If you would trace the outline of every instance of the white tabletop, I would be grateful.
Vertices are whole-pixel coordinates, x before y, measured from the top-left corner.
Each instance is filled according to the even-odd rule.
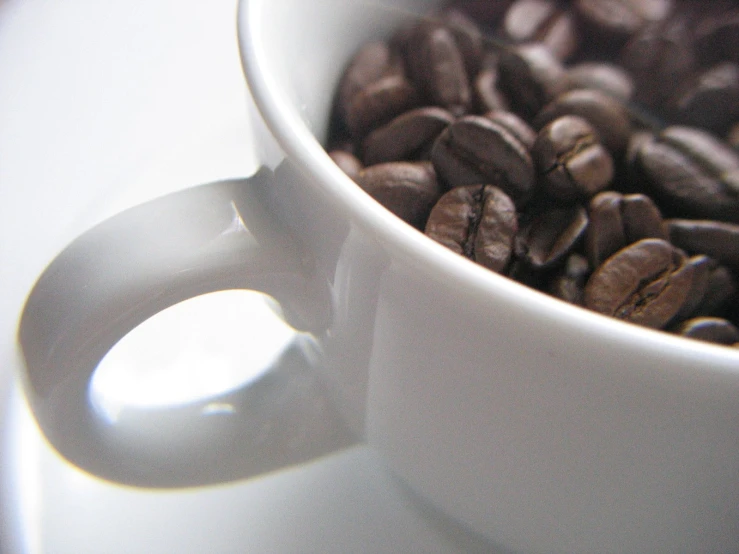
[[[69,240],[103,218],[146,199],[201,182],[249,174],[254,168],[235,33],[235,0],[0,0],[0,517],[0,551],[56,554],[291,552],[437,552],[488,551],[443,518],[421,507],[385,470],[371,449],[358,445],[299,466],[216,487],[181,490],[144,490],[105,483],[67,464],[47,445],[33,422],[14,379],[17,366],[14,332],[24,297],[45,265]]]

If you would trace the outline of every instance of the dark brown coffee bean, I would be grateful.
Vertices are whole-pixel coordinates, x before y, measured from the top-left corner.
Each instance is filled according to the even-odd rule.
[[[392,75],[380,79],[365,87],[356,93],[345,108],[345,119],[347,127],[355,137],[361,137],[373,129],[384,124],[403,112],[416,106],[418,102],[418,96],[416,90],[403,75]]]
[[[709,257],[704,255],[698,255],[696,256],[691,256],[686,263],[692,266],[693,270],[693,276],[690,289],[685,302],[673,319],[673,322],[680,322],[694,316],[702,302],[706,293],[709,282],[709,278],[711,273],[716,266],[716,262]]]
[[[455,118],[450,112],[438,107],[424,107],[410,110],[400,115],[385,125],[371,132],[364,140],[362,149],[364,164],[371,165],[389,161],[412,160],[418,158],[421,152],[429,151],[434,141],[444,128],[451,124]]]
[[[467,15],[462,11],[454,8],[450,8],[443,11],[440,19],[443,25],[447,27],[452,33],[462,55],[467,73],[469,77],[474,77],[480,70],[485,55],[482,32],[474,20]]]
[[[492,110],[484,113],[484,117],[504,127],[510,132],[529,150],[533,147],[537,136],[536,132],[521,118],[514,113],[506,110]]]
[[[541,109],[545,105],[568,87],[567,74],[561,62],[544,46],[537,44],[529,44],[506,50],[501,54],[499,69],[499,81],[501,89],[511,103],[513,110],[527,120],[531,120]]]
[[[484,27],[496,27],[513,1],[514,0],[498,0],[494,1],[486,0],[454,0],[454,6]]]
[[[594,311],[638,324],[654,328],[662,328],[677,314],[686,300],[691,287],[693,268],[687,263],[687,258],[666,241],[655,239],[645,239],[624,248],[609,258],[593,272],[585,288],[585,305]]]
[[[504,94],[500,89],[498,84],[499,78],[499,72],[496,61],[495,66],[489,63],[485,65],[477,75],[472,83],[475,107],[480,114],[494,110],[509,110],[510,105]]]
[[[670,102],[667,108],[673,115],[674,121],[707,129],[717,134],[724,135],[739,116],[739,65],[731,62],[724,62],[700,73],[688,82]]]
[[[584,34],[592,41],[596,43],[604,43],[617,46],[624,43],[627,39],[649,23],[663,21],[671,13],[673,6],[673,0],[574,0],[573,9],[580,21]]]
[[[622,67],[606,62],[584,62],[568,68],[568,78],[570,86],[574,89],[595,89],[606,93],[620,101],[627,102],[631,99],[634,93],[634,83],[632,78]]]
[[[518,229],[516,210],[512,200],[499,188],[489,185],[473,185],[454,188],[443,195],[433,208],[426,224],[425,234],[454,251],[496,272],[502,272],[507,265],[511,255],[513,239]]]
[[[408,46],[407,59],[411,77],[431,104],[443,107],[456,116],[462,115],[468,111],[472,101],[469,77],[462,53],[453,34],[447,27],[435,22],[422,22],[417,26]]]
[[[502,24],[503,34],[514,43],[524,43],[535,42],[545,45],[559,60],[565,60],[572,56],[578,48],[579,40],[574,19],[570,12],[562,9],[556,0],[516,0],[507,11]]]
[[[621,203],[621,210],[625,236],[627,244],[646,238],[656,238],[668,240],[668,234],[660,211],[656,204],[648,196],[641,194],[630,194],[624,196]]]
[[[436,177],[435,171],[429,162],[390,162],[364,168],[356,178],[356,182],[369,194],[386,208],[411,225],[419,229],[423,230],[430,211],[441,195],[441,190]]]
[[[465,116],[446,128],[437,139],[433,147],[431,157],[439,176],[452,187],[483,183],[489,183],[499,187],[519,205],[527,200],[530,195],[535,182],[534,165],[526,148],[514,135],[501,125],[481,116]]]
[[[572,253],[568,257],[561,271],[553,278],[548,287],[547,291],[554,296],[570,303],[578,305],[582,305],[584,301],[584,287],[590,274],[590,267],[586,258],[580,254],[576,253]]]
[[[692,74],[696,65],[692,37],[687,19],[683,17],[671,17],[661,22],[647,25],[629,39],[621,52],[620,63],[630,74],[636,83],[635,100],[649,106],[660,106],[672,94],[675,85],[679,85]],[[665,85],[672,82],[672,86]]]
[[[715,221],[701,220],[671,219],[666,222],[671,242],[678,247],[690,253],[699,254],[705,254],[730,267],[739,270],[739,224],[735,224]]]
[[[612,180],[614,169],[612,157],[601,143],[597,132],[584,118],[568,115],[553,120],[540,131],[532,149],[532,155],[539,173],[542,177],[542,187],[551,197],[565,202],[587,200],[608,186]]]
[[[526,224],[522,226],[515,240],[515,248],[516,256],[535,269],[544,269],[560,264],[582,239],[588,224],[588,218],[585,208],[578,206],[563,208],[552,208],[539,213]]]
[[[359,159],[349,152],[341,150],[334,150],[328,153],[331,158],[339,167],[347,175],[354,180],[363,168],[363,165]]]
[[[621,207],[623,198],[621,194],[611,191],[604,191],[592,198],[589,204],[588,211],[590,223],[585,236],[585,251],[592,267],[598,267],[608,258],[628,244],[625,234]]]
[[[402,61],[391,50],[388,44],[383,41],[374,41],[363,45],[352,58],[344,72],[339,86],[338,97],[339,105],[345,113],[351,101],[358,92],[385,77],[396,75],[403,75]]]
[[[558,96],[538,113],[533,123],[534,127],[540,129],[550,122],[565,115],[574,115],[582,117],[590,123],[598,132],[600,139],[610,152],[617,154],[625,150],[631,136],[631,117],[624,104],[606,93],[593,89],[573,89]]]
[[[660,201],[671,209],[692,217],[734,221],[739,221],[739,157],[736,152],[707,132],[694,128],[675,126],[666,129],[656,137],[642,142],[636,155],[637,169],[642,171],[645,179]]]
[[[721,318],[705,317],[699,317],[684,322],[674,329],[674,332],[684,337],[725,345],[732,345],[739,342],[739,329],[730,322]]]
[[[696,49],[704,65],[710,65],[725,60],[739,62],[739,8],[730,10],[721,10],[711,13],[698,24],[695,30],[695,37]],[[705,10],[707,6],[700,6]],[[710,3],[701,2],[706,5]]]
[[[729,269],[721,265],[716,265],[714,261],[708,268],[708,275],[706,279],[706,285],[704,293],[697,307],[691,315],[721,316],[726,314],[729,310],[732,303],[739,293],[739,284],[734,276]]]
[[[588,209],[590,222],[585,239],[585,250],[593,267],[597,267],[613,254],[625,246],[646,238],[656,238],[668,241],[668,235],[659,209],[649,197],[641,194],[623,195],[613,191],[604,191],[591,199]]]

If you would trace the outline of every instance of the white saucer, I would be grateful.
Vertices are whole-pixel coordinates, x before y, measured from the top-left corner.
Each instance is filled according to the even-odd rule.
[[[0,0],[0,253],[0,501],[0,552],[73,554],[274,552],[281,553],[407,552],[442,553],[487,549],[424,507],[386,472],[375,453],[359,444],[310,462],[229,484],[185,490],[145,490],[114,485],[89,476],[66,463],[47,445],[33,422],[14,379],[17,363],[13,333],[26,293],[47,262],[73,237],[104,217],[152,197],[196,183],[249,174],[254,169],[235,34],[235,0],[111,0],[103,3],[95,0]]]

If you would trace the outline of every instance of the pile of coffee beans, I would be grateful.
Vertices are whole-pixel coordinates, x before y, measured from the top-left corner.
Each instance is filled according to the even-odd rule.
[[[458,0],[431,14],[419,16],[384,39],[365,44],[350,58],[337,91],[328,148],[331,157],[359,186],[396,215],[445,246],[491,270],[572,303],[628,322],[739,348],[739,2],[716,0]]]

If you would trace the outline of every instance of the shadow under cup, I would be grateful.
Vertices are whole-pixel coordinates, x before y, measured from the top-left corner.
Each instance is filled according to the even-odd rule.
[[[340,404],[404,482],[435,506],[472,529],[515,551],[543,553],[739,551],[739,354],[728,349],[686,340],[616,321],[558,301],[474,265],[426,239],[376,204],[335,167],[323,150],[335,86],[348,59],[365,40],[387,36],[402,23],[437,6],[439,2],[243,0],[240,13],[240,36],[245,73],[259,111],[257,126],[265,138],[262,160],[276,168],[286,155],[298,179],[280,180],[268,194],[270,207],[308,245],[333,292],[334,317],[324,345],[327,353],[324,369]],[[362,405],[365,421],[355,417]]]

